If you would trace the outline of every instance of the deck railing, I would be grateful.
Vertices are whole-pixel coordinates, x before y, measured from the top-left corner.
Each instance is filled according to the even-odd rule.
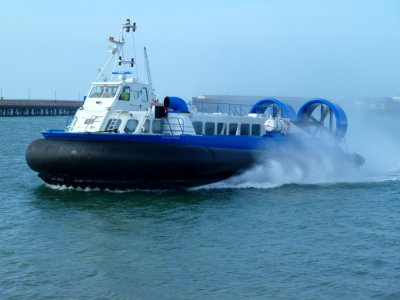
[[[185,130],[183,129],[185,128],[184,119],[177,117],[169,117],[164,119],[161,124],[162,128],[163,128],[165,124],[167,125],[171,133],[172,134],[174,134],[176,132],[181,133],[179,134],[184,134]],[[173,129],[173,127],[178,127],[177,129]]]
[[[207,113],[218,113],[231,115],[238,116],[243,116],[248,114],[252,105],[242,104],[221,103],[209,102],[199,102],[197,100],[194,104],[197,109],[198,112]]]

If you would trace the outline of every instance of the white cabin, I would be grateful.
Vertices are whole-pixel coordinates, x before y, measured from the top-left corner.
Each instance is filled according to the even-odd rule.
[[[100,72],[97,78],[103,77],[103,81],[97,81],[93,83],[83,105],[76,113],[71,123],[67,128],[66,132],[91,133],[129,134],[204,135],[248,135],[261,136],[265,134],[265,130],[270,131],[279,131],[287,134],[290,124],[278,119],[267,126],[265,114],[256,114],[252,113],[245,116],[232,115],[217,113],[207,113],[197,112],[195,108],[190,109],[183,99],[172,97],[176,101],[177,107],[173,105],[166,105],[157,101],[152,85],[146,48],[145,57],[148,83],[140,83],[134,78],[125,78],[130,72],[125,71],[125,64],[134,67],[135,61],[133,57],[127,61],[124,57],[123,47],[125,43],[124,32],[134,32],[136,28],[136,23],[131,24],[129,18],[126,23],[122,25],[118,39],[110,36],[109,41],[113,44],[108,48],[112,55]],[[112,75],[118,77],[118,81],[107,81],[104,71],[116,55],[117,57]],[[117,67],[124,70],[116,71]],[[184,111],[178,108],[185,107]]]

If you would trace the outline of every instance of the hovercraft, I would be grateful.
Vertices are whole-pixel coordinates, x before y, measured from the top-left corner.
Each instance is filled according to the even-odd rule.
[[[335,151],[348,158],[350,163],[361,165],[364,161],[359,155],[345,153],[339,145],[347,130],[347,117],[342,108],[338,105],[323,99],[314,99],[304,104],[296,114],[290,105],[273,98],[262,99],[252,106],[247,113],[242,107],[236,110],[207,112],[200,111],[179,97],[167,96],[162,102],[157,100],[152,84],[146,50],[145,55],[148,83],[139,82],[126,70],[127,66],[134,67],[135,59],[125,59],[123,48],[125,43],[124,32],[136,32],[136,23],[131,24],[129,20],[122,25],[118,38],[109,37],[111,57],[101,70],[96,80],[92,85],[83,105],[78,110],[66,130],[50,130],[42,132],[44,138],[33,141],[29,146],[26,153],[26,159],[29,166],[45,182],[52,185],[61,185],[84,188],[88,187],[101,189],[174,188],[197,186],[220,181],[247,170],[259,162],[261,157],[277,155],[281,150],[290,147],[300,150],[308,141],[327,135],[338,141],[331,146]],[[107,80],[104,73],[113,58],[116,58],[111,80]]]

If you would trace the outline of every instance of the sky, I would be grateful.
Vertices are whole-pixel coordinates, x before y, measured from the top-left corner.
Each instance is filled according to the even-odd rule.
[[[3,1],[0,12],[0,26],[2,41],[0,51],[0,87],[3,98],[55,99],[79,99],[86,95],[100,68],[108,58],[108,37],[118,33],[120,24],[128,17],[137,22],[137,32],[135,36],[139,79],[145,79],[142,47],[147,46],[154,88],[159,98],[169,95],[187,98],[206,94],[270,96],[333,97],[388,97],[400,95],[400,1],[396,0],[259,0],[237,1],[233,0],[171,1],[80,1]]]

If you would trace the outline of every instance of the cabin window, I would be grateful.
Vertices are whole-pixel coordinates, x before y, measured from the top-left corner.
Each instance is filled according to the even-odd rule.
[[[94,85],[89,95],[89,97],[94,98],[114,98],[119,86],[115,86],[99,85]]]
[[[106,131],[118,130],[119,127],[121,123],[121,119],[112,119],[108,120],[105,130]]]
[[[206,122],[205,125],[205,134],[208,135],[214,135],[215,133],[215,123],[211,122]]]
[[[102,93],[102,98],[114,98],[118,89],[118,86],[105,86],[103,94]]]
[[[236,135],[237,130],[238,126],[238,124],[236,123],[233,123],[229,124],[229,135]]]
[[[142,97],[142,101],[144,102],[148,102],[148,93],[147,88],[143,88],[142,92],[141,90]]]
[[[152,132],[155,133],[163,133],[164,126],[163,126],[164,124],[161,119],[155,120],[153,120],[152,125]]]
[[[150,120],[146,119],[142,128],[142,132],[145,133],[149,133],[150,131]]]
[[[126,86],[123,89],[119,98],[119,100],[129,101],[130,99],[130,87]]]
[[[252,124],[252,135],[255,136],[260,136],[260,124]]]
[[[240,135],[249,135],[250,133],[250,124],[241,124],[240,133]]]
[[[133,133],[136,129],[138,124],[138,120],[133,119],[129,119],[131,120],[128,120],[124,129],[124,132],[127,133]]]
[[[89,95],[89,97],[94,98],[101,98],[102,92],[103,94],[104,86],[93,86],[93,87]]]
[[[197,135],[201,135],[203,132],[203,123],[201,122],[193,122],[193,127]]]
[[[220,135],[225,135],[226,133],[226,127],[225,125],[224,127],[225,123],[217,123],[217,134]]]

